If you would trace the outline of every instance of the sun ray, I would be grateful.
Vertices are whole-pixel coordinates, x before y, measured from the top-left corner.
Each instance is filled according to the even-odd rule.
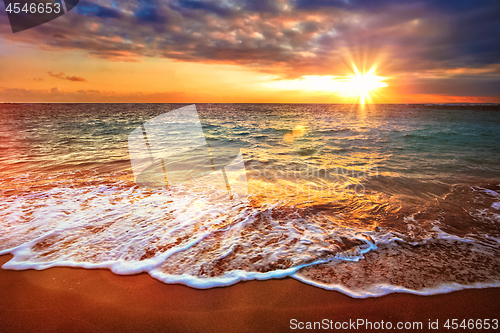
[[[360,71],[356,65],[357,64],[352,63],[352,70],[354,75],[347,76],[344,87],[343,95],[346,97],[350,97],[353,101],[362,105],[372,102],[372,96],[376,93],[378,89],[389,86],[384,81],[388,78],[375,75],[377,67],[374,65],[367,71]]]
[[[384,81],[388,78],[376,75],[377,67],[375,64],[366,71],[359,68],[353,61],[351,64],[351,75],[334,76],[332,75],[305,75],[299,78],[293,79],[275,79],[269,82],[262,83],[267,88],[279,90],[298,91],[305,93],[317,94],[326,93],[342,98],[345,101],[352,103],[358,103],[362,105],[372,102],[373,96],[378,96],[381,88],[387,87],[389,85]]]

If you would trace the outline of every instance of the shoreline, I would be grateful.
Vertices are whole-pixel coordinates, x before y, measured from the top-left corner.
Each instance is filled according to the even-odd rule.
[[[58,267],[40,271],[31,270],[21,271],[0,270],[1,319],[3,332],[35,331],[40,332],[64,331],[69,332],[122,331],[203,332],[284,332],[309,330],[291,329],[290,320],[295,319],[299,322],[312,322],[326,319],[335,322],[355,321],[361,319],[373,322],[423,322],[423,331],[428,331],[428,322],[439,320],[440,330],[444,330],[443,325],[446,319],[497,319],[500,312],[500,288],[472,289],[428,296],[399,293],[363,299],[356,299],[340,293],[315,287],[290,278],[261,281],[245,281],[231,286],[208,289],[196,289],[178,284],[164,284],[145,273],[128,276],[117,275],[105,269],[92,269]],[[1,255],[0,265],[11,259],[12,255]]]

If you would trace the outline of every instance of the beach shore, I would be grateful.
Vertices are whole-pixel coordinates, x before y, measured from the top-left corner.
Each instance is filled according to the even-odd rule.
[[[242,282],[228,287],[199,290],[181,285],[168,285],[158,281],[145,274],[130,276],[118,276],[107,270],[94,270],[70,268],[53,268],[42,271],[18,271],[0,270],[0,320],[3,332],[115,332],[159,331],[166,332],[280,332],[299,331],[300,321],[306,328],[307,322],[330,323],[363,320],[373,322],[391,322],[393,326],[400,322],[422,322],[423,331],[438,331],[428,329],[429,322],[439,321],[439,331],[448,331],[442,327],[447,319],[498,319],[500,311],[500,288],[469,290],[431,296],[419,296],[407,294],[392,294],[377,298],[355,299],[339,293],[310,286],[290,278],[275,280]],[[0,256],[0,264],[4,264],[11,256]],[[337,331],[334,326],[320,331]],[[358,331],[366,331],[366,326],[360,326]]]

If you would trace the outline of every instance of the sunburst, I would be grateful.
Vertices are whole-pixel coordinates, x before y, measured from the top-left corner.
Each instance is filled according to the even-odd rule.
[[[361,105],[372,102],[372,95],[376,94],[378,89],[389,86],[384,81],[388,78],[375,75],[376,70],[376,66],[372,66],[367,72],[359,70],[355,64],[353,64],[353,75],[347,76],[345,83],[343,86],[343,95],[351,98]]]

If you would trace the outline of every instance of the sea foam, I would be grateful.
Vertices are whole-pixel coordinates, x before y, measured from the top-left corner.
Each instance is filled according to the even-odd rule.
[[[10,253],[15,256],[4,265],[3,269],[45,269],[57,266],[109,269],[117,274],[134,274],[145,272],[164,283],[180,283],[197,288],[207,288],[230,285],[244,280],[262,280],[289,277],[323,288],[341,291],[353,297],[379,296],[391,292],[407,292],[424,295],[451,291],[460,289],[498,286],[497,272],[500,264],[498,250],[484,245],[473,235],[463,237],[444,232],[439,221],[435,221],[427,231],[414,234],[419,222],[415,214],[405,217],[406,228],[399,231],[381,227],[373,228],[348,227],[341,220],[307,208],[299,208],[278,203],[257,206],[246,200],[232,200],[217,188],[200,192],[180,186],[167,189],[143,189],[124,181],[66,187],[73,180],[61,180],[56,187],[3,196],[0,202],[3,232],[0,253]],[[401,271],[413,272],[418,275],[400,275]],[[442,267],[443,273],[436,273],[436,267]],[[481,195],[491,195],[486,190]]]

